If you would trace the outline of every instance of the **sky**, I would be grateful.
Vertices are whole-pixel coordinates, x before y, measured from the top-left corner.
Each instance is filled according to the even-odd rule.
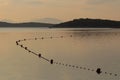
[[[105,19],[120,20],[120,0],[0,0],[0,20],[10,20],[20,22],[32,20],[36,19],[47,18],[55,18],[59,19],[63,21],[67,21],[78,18],[100,18]]]

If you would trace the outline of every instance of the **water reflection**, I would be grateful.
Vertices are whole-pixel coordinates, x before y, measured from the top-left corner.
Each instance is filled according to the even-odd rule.
[[[4,35],[0,35],[2,47],[1,45],[2,52],[1,50],[1,56],[0,60],[1,64],[1,71],[0,73],[2,74],[0,78],[2,80],[22,80],[20,79],[27,80],[33,80],[33,79],[37,80],[41,79],[48,80],[57,80],[55,79],[62,80],[75,80],[73,79],[79,80],[83,79],[84,80],[89,80],[87,79],[94,80],[117,80],[119,79],[120,69],[119,71],[120,63],[119,65],[120,58],[119,60],[120,53],[119,55],[120,50],[119,49],[120,45],[119,41],[120,37],[120,32],[118,31],[111,30],[103,31],[81,31],[55,30],[38,30],[40,31],[35,31],[27,32],[29,31],[23,32],[7,32],[10,34]],[[53,65],[49,64],[40,58],[42,57],[41,56],[46,57],[46,59],[53,59],[51,62],[56,65]],[[18,47],[15,45],[13,45],[18,39],[18,42],[22,41],[20,45],[22,48]],[[103,71],[100,75],[96,74],[96,71],[99,67],[102,69],[97,71],[99,72]],[[32,55],[27,53],[33,53],[37,55],[38,57]],[[15,44],[19,45],[17,42]]]

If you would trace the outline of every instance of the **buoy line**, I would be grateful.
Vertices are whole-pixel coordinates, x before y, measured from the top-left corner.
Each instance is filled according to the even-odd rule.
[[[24,41],[25,43],[25,41],[36,40],[41,40],[48,39],[61,38],[67,38],[64,36],[54,37],[50,36],[52,37],[47,37],[35,38],[37,37],[33,38],[25,39],[16,41],[16,45],[17,45],[30,53],[35,55],[44,60],[50,63],[51,64],[59,65],[62,66],[74,68],[84,70],[95,72],[100,75],[100,74],[104,74],[112,76],[116,76],[115,77],[119,75],[117,74],[111,73],[104,71],[103,72],[101,68],[92,69],[85,67],[74,65],[64,63],[55,61],[56,60],[50,59],[49,59],[45,57],[40,53],[37,53],[31,50],[27,47],[25,45],[21,44],[20,43]],[[67,36],[69,37],[73,37],[73,35],[69,35],[71,36]]]

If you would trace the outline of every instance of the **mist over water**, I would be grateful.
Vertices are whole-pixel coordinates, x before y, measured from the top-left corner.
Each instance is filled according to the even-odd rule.
[[[0,80],[57,80],[108,80],[119,80],[120,78],[120,62],[119,64],[120,58],[120,42],[119,44],[120,38],[120,30],[112,29],[91,29],[87,30],[75,29],[49,29],[29,28],[3,28],[0,32],[0,61]],[[37,53],[41,53],[44,56],[49,59],[53,59],[54,61],[77,66],[80,67],[85,67],[86,69],[74,68],[72,67],[55,64],[52,65],[44,60],[34,55],[29,53],[20,47],[16,45],[15,41],[23,39],[36,38],[42,38],[40,37],[44,37],[44,39],[36,40],[32,40],[26,41],[21,43]],[[100,68],[102,69],[102,73],[99,75],[94,71],[90,71],[92,69],[97,70],[95,69]],[[111,73],[112,73],[112,75],[106,74],[103,72]],[[51,39],[47,37],[56,37]],[[115,77],[114,74],[118,74]],[[87,69],[91,69],[89,70],[85,70]],[[69,36],[72,35],[72,37]],[[60,37],[63,36],[63,38]]]

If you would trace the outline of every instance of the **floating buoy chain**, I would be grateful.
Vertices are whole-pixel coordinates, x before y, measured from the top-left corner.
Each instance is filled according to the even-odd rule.
[[[67,38],[64,36],[54,37],[50,36],[52,37],[46,37],[36,38],[32,38],[20,40],[16,41],[16,45],[17,45],[24,49],[30,53],[31,53],[37,56],[42,59],[43,59],[51,64],[59,65],[67,67],[76,68],[77,69],[86,70],[90,71],[95,72],[98,74],[104,74],[102,73],[107,74],[111,76],[118,76],[118,74],[109,73],[107,72],[103,72],[101,68],[93,69],[88,68],[80,66],[67,64],[60,62],[56,62],[52,59],[48,59],[43,56],[42,55],[41,53],[37,53],[29,49],[27,48],[29,47],[27,47],[22,44],[20,44],[20,42],[32,40],[39,40],[48,39],[61,38]],[[66,36],[69,37],[73,37],[73,35],[69,35],[71,36]]]

